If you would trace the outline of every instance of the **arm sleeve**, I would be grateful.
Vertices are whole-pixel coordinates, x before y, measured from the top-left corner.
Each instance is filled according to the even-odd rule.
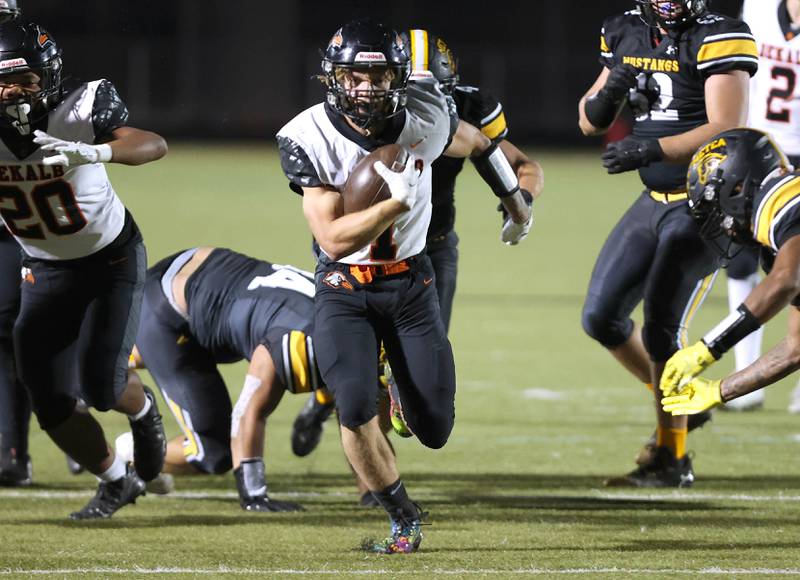
[[[96,90],[92,111],[92,123],[96,143],[101,143],[113,139],[113,130],[129,125],[129,112],[116,89],[110,81],[102,80]]]
[[[284,173],[289,180],[292,191],[301,195],[303,194],[302,187],[318,187],[324,185],[319,177],[317,172],[306,153],[299,144],[287,137],[279,135],[277,139],[279,150],[281,166]]]
[[[697,68],[704,79],[716,74],[737,70],[745,71],[752,77],[758,69],[758,52],[755,40],[748,26],[742,21],[730,19],[725,19],[715,25],[709,27],[697,51]]]

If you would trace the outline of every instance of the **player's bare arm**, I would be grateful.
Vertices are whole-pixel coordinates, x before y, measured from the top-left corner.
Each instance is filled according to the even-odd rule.
[[[471,124],[459,119],[456,132],[450,144],[444,153],[445,156],[457,158],[466,158],[475,156],[480,154],[487,150],[491,145],[491,141],[477,128]]]
[[[769,274],[757,285],[749,296],[745,299],[744,304],[763,325],[787,306],[791,300],[800,294],[800,236],[795,236],[783,244],[777,254],[774,265]]]
[[[166,141],[159,135],[153,132],[131,127],[119,127],[112,132],[113,140],[105,142],[111,147],[112,153],[111,162],[134,166],[143,164],[160,159],[166,155],[168,148]]]
[[[725,402],[771,384],[800,369],[800,310],[793,306],[789,313],[788,334],[777,345],[746,368],[723,379],[720,388],[721,400]]]
[[[313,235],[325,253],[334,260],[340,259],[367,245],[375,239],[399,216],[408,210],[407,206],[394,199],[383,200],[362,211],[344,215],[341,194],[332,187],[303,187],[303,211]]]
[[[749,79],[748,73],[739,69],[729,72],[713,75],[705,81],[705,102],[708,122],[685,133],[659,139],[659,143],[663,151],[663,160],[670,162],[688,162],[699,146],[715,135],[726,130],[745,125],[747,120]]]

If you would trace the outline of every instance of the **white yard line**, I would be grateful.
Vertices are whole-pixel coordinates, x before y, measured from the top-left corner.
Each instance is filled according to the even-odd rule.
[[[126,575],[130,574],[153,575],[187,574],[196,575],[244,575],[259,576],[282,575],[323,575],[327,576],[345,574],[353,576],[378,575],[387,576],[419,575],[424,570],[344,569],[276,569],[236,568],[221,566],[217,568],[170,568],[166,567],[148,568],[139,567],[125,568],[98,567],[94,568],[26,569],[0,569],[0,576],[19,575],[54,575],[87,574]],[[800,568],[775,569],[759,568],[651,569],[627,568],[579,568],[567,569],[524,568],[516,569],[425,569],[423,573],[452,576],[495,575],[501,576],[516,575],[612,575],[668,574],[680,576],[695,575],[717,575],[721,576],[744,575],[800,575]]]

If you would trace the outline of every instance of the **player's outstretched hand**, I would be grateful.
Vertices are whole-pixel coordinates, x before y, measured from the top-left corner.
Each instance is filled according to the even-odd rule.
[[[409,155],[404,170],[400,172],[391,171],[383,162],[379,161],[375,162],[373,166],[375,170],[384,180],[388,185],[392,198],[406,206],[410,210],[416,202],[420,172],[417,168],[416,158],[412,155]]]
[[[520,188],[520,192],[529,209],[529,217],[524,223],[517,223],[512,220],[509,213],[501,203],[498,208],[503,214],[503,224],[501,232],[501,241],[508,245],[516,245],[527,237],[533,224],[533,196],[527,191]]]
[[[717,360],[709,350],[705,343],[701,340],[693,345],[677,351],[667,362],[663,371],[659,387],[663,394],[667,396],[681,392],[683,387]]]
[[[705,379],[701,377],[696,377],[683,387],[681,392],[662,398],[661,403],[664,411],[673,415],[690,415],[699,413],[721,404],[721,381]]]
[[[112,157],[112,149],[108,144],[94,145],[81,142],[67,141],[52,136],[40,130],[35,130],[34,142],[40,146],[43,151],[51,151],[57,153],[43,159],[43,165],[61,165],[67,167],[73,167],[85,164],[102,163],[110,161]]]
[[[632,136],[628,136],[621,140],[609,144],[601,157],[604,166],[610,174],[617,174],[644,167],[655,161],[662,160],[664,153],[657,139],[644,139]]]

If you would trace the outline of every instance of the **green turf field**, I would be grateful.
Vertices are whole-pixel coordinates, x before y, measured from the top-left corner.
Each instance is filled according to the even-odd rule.
[[[547,185],[537,206],[534,233],[518,248],[501,245],[495,202],[469,166],[461,177],[457,203],[461,254],[459,285],[451,333],[459,381],[456,427],[445,449],[431,452],[412,440],[393,440],[410,494],[432,513],[421,552],[410,556],[377,556],[356,550],[363,537],[383,535],[388,527],[381,512],[361,509],[332,423],[319,449],[303,460],[293,457],[289,445],[289,426],[304,399],[288,396],[269,423],[266,460],[268,480],[275,497],[299,500],[308,510],[299,514],[248,514],[239,510],[232,476],[178,478],[175,496],[143,498],[108,521],[75,524],[65,516],[83,505],[94,491],[93,477],[68,475],[62,456],[39,430],[31,436],[36,486],[25,490],[0,489],[0,576],[23,577],[36,573],[62,577],[217,576],[472,577],[574,576],[615,578],[631,576],[677,578],[699,573],[739,578],[800,572],[800,418],[784,411],[793,377],[768,390],[766,411],[744,415],[718,414],[712,423],[690,439],[697,476],[695,489],[678,492],[604,491],[603,478],[630,470],[634,453],[654,426],[650,395],[581,332],[580,309],[590,270],[605,235],[637,193],[636,176],[607,177],[595,155],[541,154]],[[151,262],[179,249],[198,244],[221,245],[270,260],[312,268],[309,240],[298,197],[288,191],[272,148],[174,145],[166,160],[139,168],[111,166],[112,181],[144,231]],[[695,338],[725,314],[724,284],[720,282],[693,325]],[[236,364],[223,370],[233,391],[238,391],[245,367]],[[784,333],[784,316],[768,327],[765,344],[772,344]],[[111,439],[127,426],[119,417],[103,418]],[[707,374],[716,378],[729,368],[729,359]],[[170,416],[166,421],[172,435],[178,431]]]

